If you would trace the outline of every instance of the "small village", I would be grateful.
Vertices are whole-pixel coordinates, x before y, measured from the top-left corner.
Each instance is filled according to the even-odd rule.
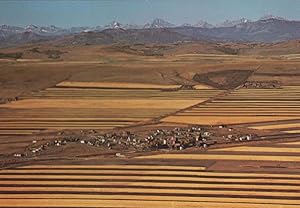
[[[90,130],[85,136],[83,131],[81,136],[76,135],[62,136],[63,132],[59,132],[60,138],[42,144],[38,144],[37,140],[33,140],[31,146],[30,144],[24,153],[15,153],[13,157],[30,157],[38,155],[48,149],[61,147],[71,143],[96,147],[108,150],[114,150],[122,152],[126,151],[143,152],[156,151],[160,150],[181,151],[190,148],[197,148],[206,149],[216,144],[227,144],[245,142],[260,139],[256,134],[241,134],[234,129],[221,125],[213,129],[209,129],[198,126],[184,127],[177,127],[169,129],[156,129],[149,132],[146,136],[133,133],[129,131],[125,131],[99,134],[94,130]],[[120,153],[115,155],[117,156],[122,154]]]

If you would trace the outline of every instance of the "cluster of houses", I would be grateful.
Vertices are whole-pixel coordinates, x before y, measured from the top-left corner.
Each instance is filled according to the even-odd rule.
[[[16,153],[13,157],[33,156],[51,147],[58,147],[66,145],[69,143],[79,143],[77,144],[92,146],[121,151],[130,150],[138,151],[169,150],[183,150],[190,147],[207,148],[212,145],[223,143],[242,142],[254,140],[254,136],[250,134],[241,135],[234,133],[232,128],[227,128],[224,126],[219,126],[218,129],[226,129],[226,135],[221,136],[216,133],[218,131],[195,126],[187,127],[167,129],[155,129],[145,136],[141,136],[128,131],[126,131],[119,133],[94,134],[83,136],[62,136],[63,138],[52,141],[39,145],[36,140],[32,141],[32,145],[28,147],[26,153],[22,154]]]
[[[182,150],[191,147],[196,146],[205,148],[215,143],[211,138],[211,133],[204,131],[199,127],[193,127],[189,128],[176,128],[169,130],[158,129],[152,132],[152,133],[145,137],[138,136],[130,132],[125,132],[118,134],[117,133],[100,135],[95,137],[93,140],[89,141],[89,145],[106,147],[110,149],[118,149],[122,150],[127,149],[134,149],[138,151],[147,151],[163,149],[178,150]],[[80,141],[83,143],[88,143],[88,141]]]

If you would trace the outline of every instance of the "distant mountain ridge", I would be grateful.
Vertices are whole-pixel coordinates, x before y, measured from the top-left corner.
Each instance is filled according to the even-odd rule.
[[[144,25],[124,24],[114,21],[104,26],[63,28],[52,25],[48,26],[43,26],[29,25],[23,28],[15,26],[5,25],[0,25],[0,47],[8,47],[28,43],[62,38],[66,36],[73,36],[77,38],[81,36],[87,38],[87,36],[98,36],[103,38],[103,42],[98,38],[97,43],[105,42],[106,43],[122,41],[135,42],[150,42],[195,41],[199,40],[220,41],[255,42],[276,42],[296,39],[300,39],[300,21],[293,21],[271,15],[267,15],[256,21],[252,21],[245,18],[232,21],[227,20],[222,23],[215,25],[210,24],[205,21],[199,21],[195,24],[191,24],[187,23],[182,25],[176,25],[162,19],[158,18]],[[168,41],[168,33],[170,36]]]

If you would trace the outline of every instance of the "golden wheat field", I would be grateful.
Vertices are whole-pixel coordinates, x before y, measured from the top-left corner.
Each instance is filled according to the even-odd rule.
[[[300,86],[284,86],[279,89],[243,89],[243,88],[234,90],[228,94],[217,98],[204,104],[200,104],[192,108],[163,119],[163,121],[171,122],[186,123],[208,124],[212,125],[223,124],[231,124],[254,123],[254,127],[252,128],[261,129],[275,129],[299,127],[299,124],[295,121],[291,121],[291,123],[281,124],[274,124],[269,126],[259,125],[255,125],[258,122],[267,122],[289,120],[295,120],[300,118],[300,104],[298,100],[300,93]]]
[[[186,90],[164,91],[164,89],[178,87],[177,85],[164,85],[125,83],[76,82],[62,82],[53,87],[37,92],[33,93],[29,96],[23,96],[20,100],[6,104],[1,105],[0,109],[1,115],[0,121],[1,125],[0,130],[0,134],[5,135],[15,134],[23,135],[45,130],[76,129],[96,129],[103,130],[132,125],[138,122],[146,121],[156,117],[162,116],[204,101],[222,92],[221,90],[209,89],[205,87],[201,87],[197,90]]]
[[[213,160],[217,163],[227,161],[235,161],[237,165],[253,161],[257,163],[264,161],[275,161],[283,163],[289,161],[300,161],[297,148],[278,148],[278,145],[285,144],[284,142],[262,146],[247,146],[213,149],[204,154],[163,154],[138,157],[138,160],[146,161],[150,159],[156,163],[151,165],[138,164],[108,165],[31,165],[16,167],[0,171],[1,186],[3,190],[0,194],[1,205],[5,207],[121,207],[163,207],[167,206],[178,207],[247,207],[251,208],[264,207],[287,208],[300,206],[299,200],[300,175],[290,172],[251,172],[235,171],[215,170],[206,165],[198,165],[194,164],[189,166],[179,165],[161,165],[160,163],[174,159],[188,162],[193,161]],[[248,155],[253,151],[261,155]],[[243,154],[233,154],[237,151],[243,151]],[[279,152],[284,155],[275,155]],[[291,143],[298,143],[298,140]]]
[[[115,82],[87,82],[69,81],[65,81],[56,85],[56,86],[61,87],[73,87],[92,88],[119,88],[128,89],[132,88],[143,89],[175,89],[180,87],[180,85],[163,85],[153,84],[139,83],[135,83]]]

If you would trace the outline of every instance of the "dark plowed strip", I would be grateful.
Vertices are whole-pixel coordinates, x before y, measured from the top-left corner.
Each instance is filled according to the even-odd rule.
[[[64,176],[113,176],[148,176],[167,177],[177,177],[196,178],[216,178],[243,179],[276,179],[295,180],[300,180],[299,176],[294,178],[288,177],[281,177],[261,176],[208,176],[204,175],[198,176],[185,175],[175,174],[147,174],[149,173],[141,174],[136,174],[116,173],[111,174],[107,173],[99,173],[95,174],[91,173],[82,173],[78,174],[74,173],[25,173],[27,174],[21,173],[1,173],[0,171],[0,175],[7,175],[11,176],[18,175],[30,175],[34,176],[36,175],[40,175],[59,176],[57,175]]]
[[[124,189],[130,188],[135,189],[139,188],[140,189],[152,189],[165,190],[163,189],[170,190],[168,189],[177,190],[185,190],[189,191],[204,190],[220,190],[220,188],[215,187],[198,187],[200,188],[194,187],[178,187],[174,186],[173,188],[161,186],[148,186],[128,185],[64,185],[48,184],[44,185],[34,184],[21,184],[23,185],[17,184],[13,184],[9,185],[5,184],[0,184],[0,187],[18,187],[15,189],[22,187],[38,187],[43,188],[54,187],[61,188],[81,188],[85,189],[94,188],[117,188],[121,190]],[[299,193],[300,191],[300,187],[299,185],[299,190],[292,190],[294,189],[288,190],[268,189],[263,189],[265,188],[260,189],[246,188],[228,188],[222,187],[222,190],[227,191],[241,191],[254,192],[258,191],[273,192],[282,192],[295,193]]]
[[[255,196],[232,194],[198,194],[184,193],[186,194],[180,193],[150,193],[130,192],[131,193],[125,192],[98,192],[95,191],[91,192],[84,192],[85,195],[108,195],[139,196],[168,196],[173,197],[171,196],[188,197],[209,197],[213,198],[217,197],[238,198],[244,198],[265,199],[275,199],[292,200],[299,201],[300,197],[290,197],[284,196],[284,194],[281,196]],[[34,195],[35,194],[78,194],[79,192],[70,191],[66,192],[62,191],[25,191],[0,191],[0,194],[30,194]]]
[[[33,132],[29,134],[27,133],[13,133],[15,134],[9,133],[1,134],[0,136],[25,136],[30,135],[36,133],[34,132]],[[1,133],[1,129],[0,131]]]
[[[1,179],[1,181],[63,181],[90,182],[141,182],[162,183],[172,183],[187,184],[185,183],[194,184],[221,184],[242,185],[266,185],[291,186],[295,186],[300,188],[300,185],[296,183],[273,183],[263,182],[259,183],[255,182],[228,182],[222,181],[224,182],[206,181],[199,181],[179,180],[169,180],[165,181],[159,180],[143,180],[118,179],[37,179],[33,178],[19,179],[12,179],[14,178],[9,179],[5,178],[6,179]]]

